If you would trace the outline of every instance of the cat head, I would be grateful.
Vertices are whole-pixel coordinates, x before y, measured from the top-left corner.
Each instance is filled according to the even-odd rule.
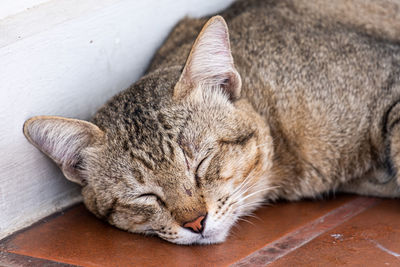
[[[34,117],[24,123],[24,133],[28,140],[55,161],[60,167],[66,178],[81,185],[85,205],[97,216],[122,229],[137,233],[154,234],[168,241],[180,244],[203,244],[223,242],[237,219],[251,212],[262,202],[269,190],[268,176],[272,155],[272,141],[266,124],[246,100],[240,99],[241,79],[234,65],[230,49],[227,25],[218,15],[207,22],[194,44],[183,71],[173,67],[169,69],[154,72],[144,77],[127,90],[116,96],[97,112],[93,119],[93,123],[79,120],[48,116]]]

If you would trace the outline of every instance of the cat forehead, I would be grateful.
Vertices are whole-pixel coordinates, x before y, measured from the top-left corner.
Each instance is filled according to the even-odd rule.
[[[234,112],[233,107],[226,99],[222,92],[216,90],[211,94],[201,92],[201,88],[199,88],[190,99],[182,103],[172,103],[169,101],[151,103],[147,102],[141,103],[129,97],[120,97],[113,100],[95,116],[94,122],[116,139],[128,139],[132,141],[137,138],[143,143],[160,138],[160,135],[167,136],[171,139],[175,139],[181,132],[192,135],[197,132],[206,131],[211,128],[213,124],[219,124],[225,119],[233,116]],[[193,126],[193,129],[188,128]]]

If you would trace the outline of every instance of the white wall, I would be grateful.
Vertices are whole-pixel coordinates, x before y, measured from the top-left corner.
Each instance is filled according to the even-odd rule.
[[[5,17],[13,15],[22,12],[47,1],[49,0],[2,0],[0,11],[0,19],[4,19]]]
[[[19,1],[8,0],[0,2],[0,206],[0,239],[7,235],[73,203],[80,201],[79,188],[63,178],[60,172],[54,164],[24,139],[22,132],[22,124],[27,118],[37,115],[56,115],[83,119],[87,119],[109,98],[117,92],[124,89],[140,77],[156,49],[176,22],[185,15],[198,16],[216,12],[230,4],[232,0],[52,0],[26,0],[24,5],[14,4]]]

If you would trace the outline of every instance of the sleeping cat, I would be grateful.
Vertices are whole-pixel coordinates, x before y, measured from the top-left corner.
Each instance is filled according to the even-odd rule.
[[[135,233],[154,234],[168,241],[180,244],[205,244],[223,242],[237,219],[250,213],[265,201],[273,201],[279,198],[293,200],[305,197],[315,197],[326,191],[342,191],[386,197],[400,197],[398,169],[400,165],[400,43],[359,26],[316,13],[292,0],[250,0],[237,2],[219,16],[208,19],[184,19],[175,29],[156,55],[146,75],[126,90],[115,96],[96,113],[91,122],[50,116],[33,117],[25,122],[24,133],[28,140],[55,161],[68,179],[81,185],[85,206],[97,216],[122,229]],[[195,42],[196,34],[205,23]]]

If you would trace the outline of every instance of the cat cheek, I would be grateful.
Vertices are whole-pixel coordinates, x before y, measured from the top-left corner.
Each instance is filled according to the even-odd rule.
[[[238,180],[241,180],[243,171],[242,172],[243,167],[242,166],[244,163],[243,159],[235,157],[230,157],[227,161],[222,164],[222,166],[220,174],[220,179],[224,182],[228,182],[233,180],[234,179],[235,180],[235,184],[241,181]]]
[[[236,155],[231,155],[227,154],[223,159],[221,163],[220,176],[221,178],[225,180],[236,175],[237,170],[238,166],[237,162]]]
[[[225,182],[229,181],[230,180],[234,177],[234,170],[231,166],[228,166],[224,167],[220,174],[220,179]]]

